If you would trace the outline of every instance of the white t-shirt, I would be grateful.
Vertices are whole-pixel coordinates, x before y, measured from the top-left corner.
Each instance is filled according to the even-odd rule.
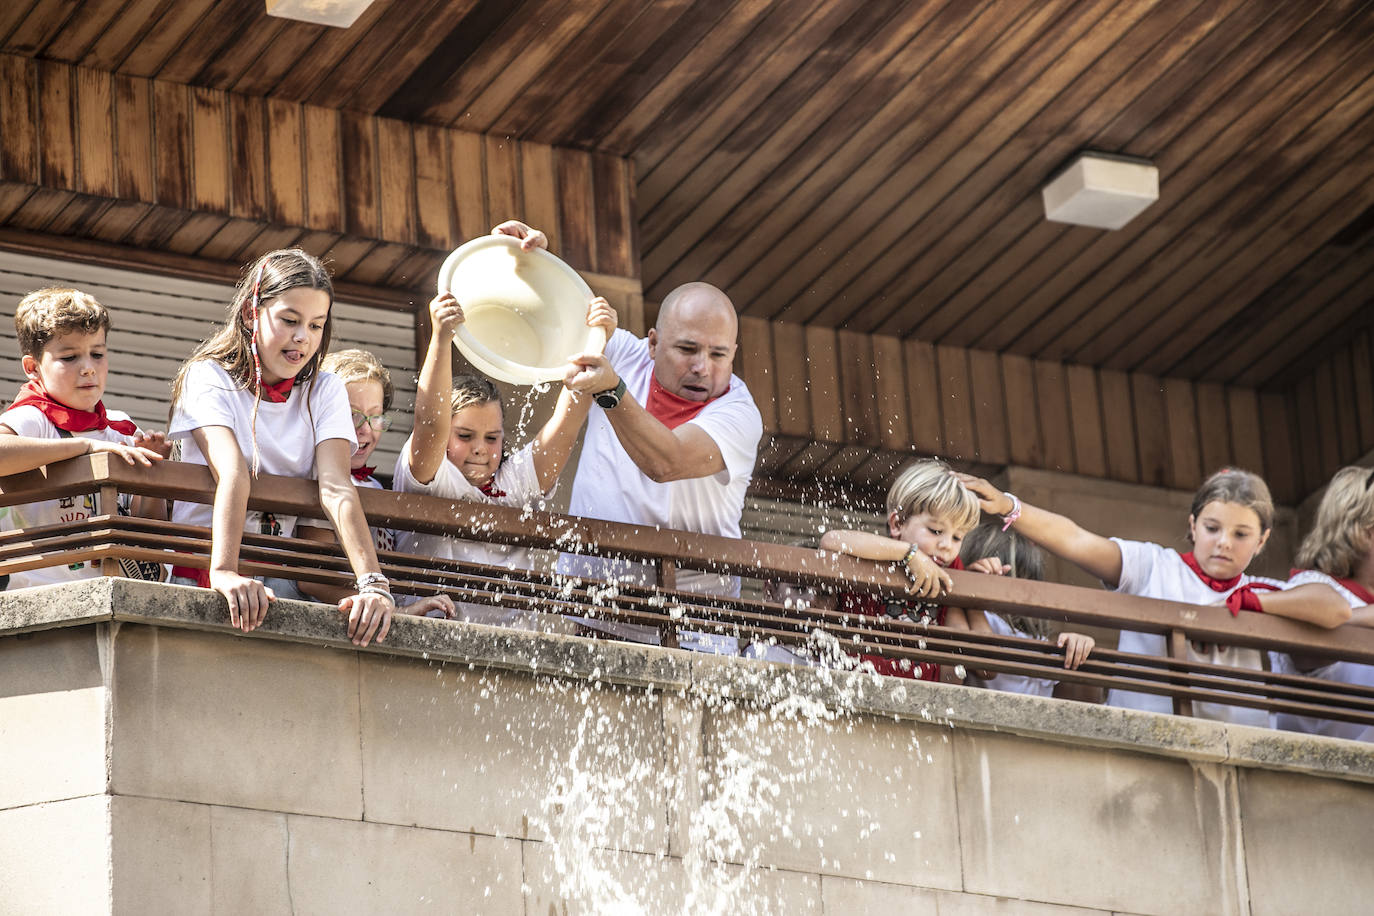
[[[571,496],[570,515],[738,538],[743,505],[763,431],[761,416],[744,382],[732,374],[728,392],[708,403],[690,422],[708,433],[722,453],[726,468],[712,476],[657,483],[642,472],[623,448],[603,408],[592,408]],[[638,403],[646,405],[654,366],[646,341],[619,329],[609,340],[605,354]],[[641,563],[564,554],[559,559],[558,572],[575,576],[619,580],[642,585],[654,584],[654,569]],[[738,596],[738,578],[682,570],[677,577],[677,589],[696,593]]]
[[[257,406],[256,439],[260,473],[309,479],[315,478],[315,446],[329,439],[345,439],[353,452],[357,445],[346,389],[340,379],[331,373],[320,373],[309,385],[309,402],[303,394],[306,386],[296,384],[285,402],[276,403],[263,399]],[[186,372],[181,397],[174,409],[167,438],[182,440],[182,461],[209,465],[191,434],[196,429],[213,426],[227,427],[233,431],[251,474],[254,462],[253,393],[237,386],[222,366],[210,359],[195,361]],[[292,535],[296,517],[248,511],[243,530],[252,533]],[[172,521],[210,528],[214,508],[207,504],[175,502]]]
[[[417,493],[451,499],[505,506],[539,508],[547,494],[541,490],[533,458],[533,441],[502,459],[494,476],[492,489],[500,495],[489,496],[469,482],[458,467],[445,458],[428,484],[421,484],[412,474],[408,457],[412,441],[408,440],[398,456],[393,480],[394,488],[399,492]],[[397,548],[404,552],[450,560],[514,569],[532,569],[534,562],[530,549],[518,546],[470,540],[443,535],[400,531]],[[459,603],[459,620],[529,629],[545,629],[540,619],[547,616],[536,611],[470,603]]]
[[[398,533],[395,529],[371,527],[370,531],[376,549],[380,551],[384,550],[393,551],[397,549]],[[328,531],[338,539],[334,527],[328,520],[300,518],[296,524],[297,531],[302,528],[310,527]],[[385,489],[382,483],[373,476],[361,480],[354,479],[355,486],[363,488]]]
[[[1300,671],[1288,653],[1270,652],[1271,666],[1276,673],[1305,675],[1355,685],[1374,687],[1374,666],[1346,661],[1337,661],[1307,672]],[[1284,713],[1273,713],[1272,720],[1274,728],[1363,741],[1374,741],[1374,727],[1352,723]],[[1328,575],[1314,570],[1302,570],[1287,582],[1287,588],[1316,583],[1328,585],[1344,598],[1353,609],[1365,606],[1365,601]]]
[[[1054,679],[1038,678],[1022,675],[998,673],[985,681],[970,673],[968,680],[970,685],[1006,692],[1045,697],[1051,697],[1058,681]],[[991,629],[998,635],[1007,636],[1028,637],[1027,633],[1017,630],[999,614],[984,611],[984,615]]]
[[[94,493],[77,496],[0,508],[0,532],[17,530],[84,520],[100,513],[97,507],[98,498]],[[100,576],[99,563],[85,563],[36,569],[10,574],[9,590]],[[0,422],[20,436],[38,439],[59,439],[65,436],[36,406],[26,405],[0,413]],[[135,437],[122,435],[111,428],[72,433],[71,437],[132,444]],[[107,409],[107,419],[114,421],[129,420],[128,414]],[[128,511],[130,499],[127,493],[119,498],[123,508]]]
[[[1224,601],[1234,589],[1218,593],[1201,580],[1177,551],[1157,544],[1113,538],[1122,553],[1122,572],[1117,591],[1138,596],[1210,606]],[[1196,644],[1189,642],[1188,660],[1262,671],[1262,658],[1259,650],[1210,644],[1200,653]],[[1258,709],[1195,701],[1192,712],[1198,717],[1262,727],[1268,726],[1268,712]],[[1172,714],[1173,704],[1169,696],[1110,689],[1107,705]],[[1168,657],[1167,641],[1164,635],[1122,631],[1118,647],[1120,651],[1163,657]],[[1254,582],[1283,585],[1276,580],[1242,574],[1235,588]]]

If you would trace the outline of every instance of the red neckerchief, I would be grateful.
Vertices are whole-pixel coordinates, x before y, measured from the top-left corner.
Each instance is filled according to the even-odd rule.
[[[670,392],[663,388],[651,373],[649,393],[645,407],[648,412],[670,429],[674,429],[696,417],[704,407],[717,398],[711,398],[706,401],[692,401]]]
[[[1224,580],[1215,578],[1205,573],[1191,551],[1180,555],[1185,564],[1206,584],[1215,592],[1225,592],[1235,588],[1240,582],[1243,575],[1238,575],[1230,579]]]
[[[376,467],[363,466],[355,469],[350,469],[351,476],[357,481],[362,482],[370,478],[375,474]]]
[[[263,399],[273,403],[283,403],[287,401],[295,381],[295,376],[271,384],[263,382],[261,386],[261,394]]]
[[[480,492],[492,499],[499,499],[507,496],[506,492],[496,488],[493,478],[478,488]]]
[[[34,406],[59,429],[74,433],[111,428],[124,435],[131,436],[137,434],[137,425],[131,420],[110,421],[102,401],[98,401],[93,411],[86,411],[72,408],[58,402],[49,395],[39,380],[32,380],[22,386],[16,399],[9,409],[25,406]]]
[[[1338,583],[1368,605],[1374,605],[1374,593],[1353,578],[1343,578],[1331,576]],[[1307,571],[1293,567],[1290,571],[1290,579],[1298,574]],[[1318,572],[1320,570],[1311,570]]]

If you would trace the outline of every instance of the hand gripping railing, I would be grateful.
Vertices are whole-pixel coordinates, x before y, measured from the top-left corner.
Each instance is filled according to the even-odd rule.
[[[1374,664],[1374,631],[1348,626],[1329,631],[1291,620],[1247,613],[1235,618],[1226,609],[1139,598],[1098,590],[955,571],[946,604],[1044,618],[1060,623],[1129,629],[1166,635],[1175,655],[1161,658],[1097,649],[1079,670],[1065,671],[1060,650],[1042,641],[975,633],[820,609],[796,610],[761,601],[692,595],[671,588],[679,567],[808,585],[824,589],[903,594],[908,580],[892,567],[821,551],[363,488],[358,494],[371,524],[536,548],[625,557],[654,565],[660,587],[608,586],[600,581],[566,580],[551,573],[484,566],[383,551],[382,566],[398,594],[448,593],[453,599],[658,627],[665,645],[676,646],[678,632],[690,630],[731,635],[747,642],[773,642],[805,651],[822,642],[850,657],[864,653],[1170,696],[1184,713],[1195,700],[1374,724],[1374,689],[1188,661],[1183,652],[1187,639]],[[0,574],[82,561],[99,562],[104,573],[116,576],[120,558],[206,567],[210,545],[208,530],[104,513],[82,522],[0,534]],[[46,469],[0,479],[0,506],[95,492],[105,513],[120,493],[207,503],[214,497],[213,479],[205,467],[166,461],[152,468],[132,467],[112,455],[98,454],[55,463]],[[318,542],[245,534],[240,558],[241,572],[336,585],[353,581],[340,549]],[[251,486],[251,508],[322,519],[315,482],[264,475]]]

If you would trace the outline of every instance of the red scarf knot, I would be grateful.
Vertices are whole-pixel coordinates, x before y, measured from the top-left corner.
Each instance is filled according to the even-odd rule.
[[[710,398],[705,401],[692,401],[670,392],[663,388],[651,373],[649,393],[645,407],[648,412],[670,429],[674,429],[681,425],[694,419],[705,406],[717,398]]]
[[[479,491],[489,498],[496,499],[506,498],[507,493],[495,487],[494,476],[493,479],[480,486]]]
[[[109,420],[103,401],[98,401],[92,411],[86,411],[69,407],[55,400],[47,393],[40,380],[32,380],[21,387],[19,394],[10,409],[25,406],[33,406],[40,410],[48,420],[61,430],[74,433],[110,428],[123,435],[132,436],[137,433],[137,425],[131,420]]]
[[[1238,616],[1241,611],[1263,613],[1263,609],[1258,597],[1257,591],[1278,591],[1280,587],[1265,583],[1253,582],[1238,588],[1229,595],[1226,600],[1226,606],[1234,616]]]
[[[296,378],[293,376],[271,384],[263,382],[261,386],[261,395],[264,400],[274,403],[283,403],[288,400]]]
[[[362,466],[362,467],[350,469],[351,476],[358,482],[364,482],[374,475],[376,468],[369,466]]]
[[[1214,591],[1219,592],[1225,592],[1235,588],[1240,582],[1243,575],[1239,574],[1233,578],[1224,580],[1213,577],[1205,573],[1191,551],[1180,555],[1182,560],[1198,577]]]

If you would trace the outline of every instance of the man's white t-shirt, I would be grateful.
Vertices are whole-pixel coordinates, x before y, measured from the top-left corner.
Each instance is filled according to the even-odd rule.
[[[191,432],[211,425],[232,429],[251,473],[256,439],[260,473],[309,479],[315,478],[315,446],[329,439],[347,440],[350,454],[358,447],[344,382],[332,373],[319,373],[310,385],[296,384],[285,402],[276,403],[263,399],[257,405],[256,437],[253,423],[254,394],[238,386],[218,362],[202,358],[188,368],[179,402],[175,405],[167,438],[182,440],[182,461],[208,465]],[[294,533],[295,517],[248,511],[245,523],[245,532],[287,535]],[[212,505],[177,501],[173,507],[172,521],[210,528],[213,515]]]
[[[98,498],[94,493],[0,508],[0,532],[85,520],[104,511],[113,513],[113,509],[98,510]],[[96,577],[100,575],[100,563],[84,563],[36,569],[10,574],[9,590]],[[16,435],[38,439],[59,439],[65,436],[36,406],[25,405],[0,413],[0,423],[10,428]],[[112,428],[71,433],[71,437],[122,443],[132,445],[135,437],[123,435]],[[130,419],[126,413],[107,409],[107,419],[111,421],[125,421]],[[130,499],[126,493],[119,500],[127,511]]]
[[[393,481],[395,491],[422,494],[455,500],[516,507],[540,507],[546,495],[540,488],[533,457],[533,441],[502,459],[494,476],[492,489],[497,495],[490,496],[471,484],[457,467],[445,458],[428,484],[415,480],[409,464],[410,442],[409,438],[397,459]],[[535,565],[530,549],[517,546],[470,540],[436,534],[400,531],[397,548],[403,552],[463,562],[482,564],[510,569],[531,569]],[[463,602],[458,604],[458,620],[528,629],[547,629],[544,618],[552,616],[535,611]]]
[[[591,412],[571,496],[570,515],[736,538],[740,537],[740,520],[763,429],[761,416],[744,382],[732,374],[728,391],[710,402],[690,422],[707,433],[721,451],[726,467],[712,476],[659,483],[652,480],[639,469],[622,446],[604,410],[596,406]],[[617,329],[604,352],[629,392],[641,404],[647,404],[654,364],[646,340]],[[641,563],[563,554],[558,563],[559,573],[648,585],[656,581],[653,568]],[[737,578],[682,570],[676,578],[679,591],[736,596],[740,587]]]
[[[1271,666],[1276,673],[1305,675],[1347,684],[1374,687],[1374,666],[1346,661],[1337,661],[1310,671],[1299,670],[1288,653],[1270,652]],[[1272,726],[1280,729],[1364,741],[1374,741],[1374,727],[1353,723],[1285,713],[1273,713]],[[1352,608],[1365,607],[1365,601],[1344,586],[1334,578],[1315,570],[1303,570],[1294,575],[1287,583],[1288,588],[1317,583],[1328,585],[1344,598]]]
[[[1222,592],[1216,591],[1198,577],[1177,551],[1157,544],[1112,538],[1121,550],[1123,571],[1116,591],[1139,596],[1202,605],[1222,604],[1234,589]],[[1262,671],[1261,652],[1256,649],[1209,644],[1203,653],[1190,641],[1187,660]],[[1193,701],[1193,713],[1197,717],[1263,727],[1268,726],[1269,716],[1265,710],[1214,703]],[[1169,696],[1113,689],[1108,692],[1107,705],[1165,713],[1173,712],[1173,700]],[[1163,657],[1168,657],[1167,641],[1163,635],[1121,631],[1118,647],[1120,651]],[[1278,581],[1242,574],[1235,588],[1255,582],[1283,585]]]

